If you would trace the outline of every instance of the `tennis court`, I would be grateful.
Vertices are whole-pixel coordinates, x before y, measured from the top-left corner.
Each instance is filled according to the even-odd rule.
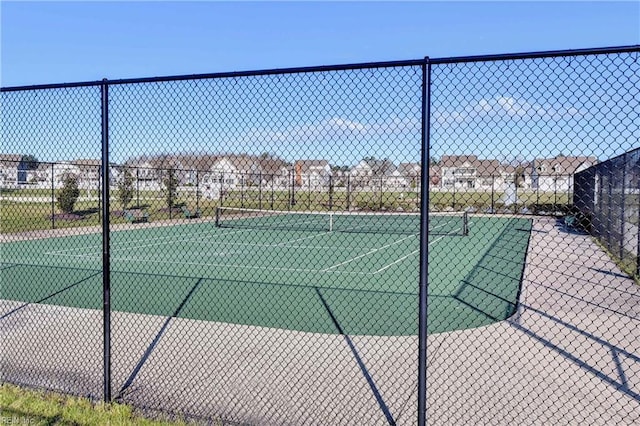
[[[138,225],[134,228],[111,232],[111,286],[112,310],[119,311],[333,334],[386,335],[415,335],[418,327],[419,217],[404,215],[319,215],[315,216],[254,214],[247,217],[234,212],[226,217],[223,211],[217,220],[183,223],[170,226]],[[481,326],[505,319],[515,311],[531,229],[531,220],[512,217],[489,217],[470,215],[466,221],[433,215],[430,233],[429,333],[441,332]],[[102,241],[99,233],[3,243],[1,299],[92,309],[102,309]],[[0,318],[10,315],[24,305],[13,303],[2,308]]]

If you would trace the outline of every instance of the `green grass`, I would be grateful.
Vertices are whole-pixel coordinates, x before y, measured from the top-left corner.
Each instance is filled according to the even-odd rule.
[[[300,211],[357,210],[419,211],[419,198],[415,191],[397,192],[386,191],[382,193],[355,191],[349,194],[342,188],[338,188],[331,197],[327,192],[311,192],[296,188],[294,196],[295,202],[292,206],[290,191],[264,189],[262,192],[248,187],[245,191],[229,191],[224,195],[222,204],[229,207],[237,207]],[[18,202],[14,200],[5,200],[0,205],[0,233],[11,233],[58,228],[67,228],[100,225],[99,204],[97,200],[77,202],[75,210],[83,215],[83,220],[73,221],[58,220],[53,224],[51,218],[51,202]],[[501,198],[503,194],[476,191],[464,192],[431,192],[430,197],[430,204],[433,211],[474,209],[479,212],[486,211],[492,207],[499,210],[504,208]],[[508,211],[516,212],[525,207],[534,212],[545,210],[549,212],[564,208],[572,201],[567,193],[541,193],[521,191],[518,204],[509,207]],[[182,219],[182,214],[178,211],[169,213],[166,208],[166,201],[160,191],[141,191],[134,196],[129,208],[141,207],[150,214],[150,221],[173,219]],[[193,209],[198,205],[204,217],[214,217],[216,208],[221,201],[196,196],[195,188],[192,190],[180,192],[175,202],[177,206],[186,205]],[[4,190],[3,194],[21,198],[38,195],[48,197],[51,193],[41,189]],[[117,197],[117,191],[111,191],[111,211],[121,210]],[[123,223],[124,219],[111,216],[111,223]],[[59,213],[58,207],[53,205],[55,213]],[[81,191],[84,197],[86,191]]]
[[[0,424],[45,426],[56,425],[85,425],[89,426],[116,425],[136,425],[145,426],[178,425],[186,425],[185,421],[171,421],[153,420],[142,417],[134,412],[130,406],[115,403],[109,404],[96,403],[84,398],[22,388],[8,384],[1,384],[0,389]]]
[[[600,241],[597,237],[592,237],[593,240],[609,257],[621,270],[622,272],[626,274],[630,277],[638,284],[640,284],[640,276],[637,272],[638,268],[637,261],[637,256],[634,254],[624,250],[624,257],[620,258],[618,255],[614,255],[612,251],[608,248],[604,242]]]

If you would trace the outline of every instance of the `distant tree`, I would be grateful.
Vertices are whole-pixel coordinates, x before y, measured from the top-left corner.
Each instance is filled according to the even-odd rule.
[[[134,180],[132,175],[129,170],[125,170],[123,176],[122,180],[118,184],[118,198],[123,210],[125,210],[133,198],[134,194]]]
[[[80,191],[78,187],[78,180],[76,176],[71,174],[66,174],[63,179],[63,184],[62,188],[58,191],[57,198],[57,204],[60,209],[63,213],[69,213],[73,212],[75,204],[80,195]]]
[[[176,197],[177,195],[178,181],[174,167],[169,167],[165,176],[162,182],[167,207],[170,209],[175,205]]]

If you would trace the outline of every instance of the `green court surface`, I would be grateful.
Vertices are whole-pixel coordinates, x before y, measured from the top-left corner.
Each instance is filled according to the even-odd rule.
[[[366,335],[416,335],[418,327],[419,238],[417,234],[370,232],[359,233],[315,230],[284,230],[216,227],[211,221],[159,227],[142,225],[134,230],[111,232],[111,288],[112,310],[117,311],[324,333],[340,333]],[[515,312],[532,222],[527,219],[470,216],[469,235],[430,235],[429,254],[429,333],[435,333],[481,326],[505,319]],[[92,309],[102,309],[102,246],[100,233],[6,243],[2,244],[0,299]],[[24,303],[0,304],[0,320],[20,313]]]

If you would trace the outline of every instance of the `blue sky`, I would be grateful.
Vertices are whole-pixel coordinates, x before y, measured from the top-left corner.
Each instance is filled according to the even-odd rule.
[[[251,3],[93,2],[1,2],[1,84],[7,86],[246,70],[437,57],[640,44],[640,2],[408,2],[404,3],[362,2],[267,2]],[[385,78],[400,80],[402,87],[390,94],[383,84],[364,90],[365,75],[344,73],[332,80],[307,76],[300,81],[245,80],[244,91],[267,91],[263,98],[239,99],[244,109],[228,107],[241,93],[229,83],[216,88],[228,100],[216,110],[201,105],[212,98],[188,85],[115,89],[112,110],[112,151],[116,162],[137,154],[174,151],[177,144],[185,151],[273,151],[290,160],[303,156],[332,158],[334,163],[352,163],[362,156],[390,157],[397,162],[419,159],[419,105],[416,88],[420,80],[409,70],[398,70]],[[454,80],[441,76],[440,105],[434,109],[433,150],[435,154],[471,153],[504,159],[570,153],[608,157],[637,144],[638,124],[624,122],[625,111],[618,111],[613,124],[603,125],[593,113],[596,104],[564,96],[590,89],[588,80],[573,86],[559,79],[574,79],[551,61],[552,69],[537,75],[558,82],[547,87],[548,97],[528,91],[526,81],[508,82],[509,67],[498,68],[498,78],[470,78],[475,71],[458,71],[457,83],[467,87],[465,94],[454,91]],[[49,160],[99,156],[96,90],[81,90],[43,94],[45,99],[23,94],[6,104],[4,132],[3,152],[25,150]],[[628,90],[638,64],[631,58],[626,58]],[[180,94],[198,108],[166,108],[176,104]],[[517,109],[539,112],[528,121],[518,121]],[[323,103],[310,110],[313,99],[300,93],[322,93]],[[474,115],[485,110],[485,126],[474,124]],[[375,92],[377,97],[365,108],[357,102]],[[361,86],[359,93],[344,93],[349,83]],[[613,96],[617,88],[610,88],[599,96]],[[580,69],[592,73],[600,64]],[[614,68],[601,68],[615,78]],[[32,113],[23,115],[26,104]],[[495,89],[481,92],[489,84]],[[331,95],[339,100],[330,105]]]
[[[44,3],[1,1],[2,86],[168,75],[417,58],[427,55],[435,57],[640,44],[640,2],[404,2],[322,2],[314,3],[278,2],[238,3],[210,2],[179,3],[167,2],[48,2]]]

